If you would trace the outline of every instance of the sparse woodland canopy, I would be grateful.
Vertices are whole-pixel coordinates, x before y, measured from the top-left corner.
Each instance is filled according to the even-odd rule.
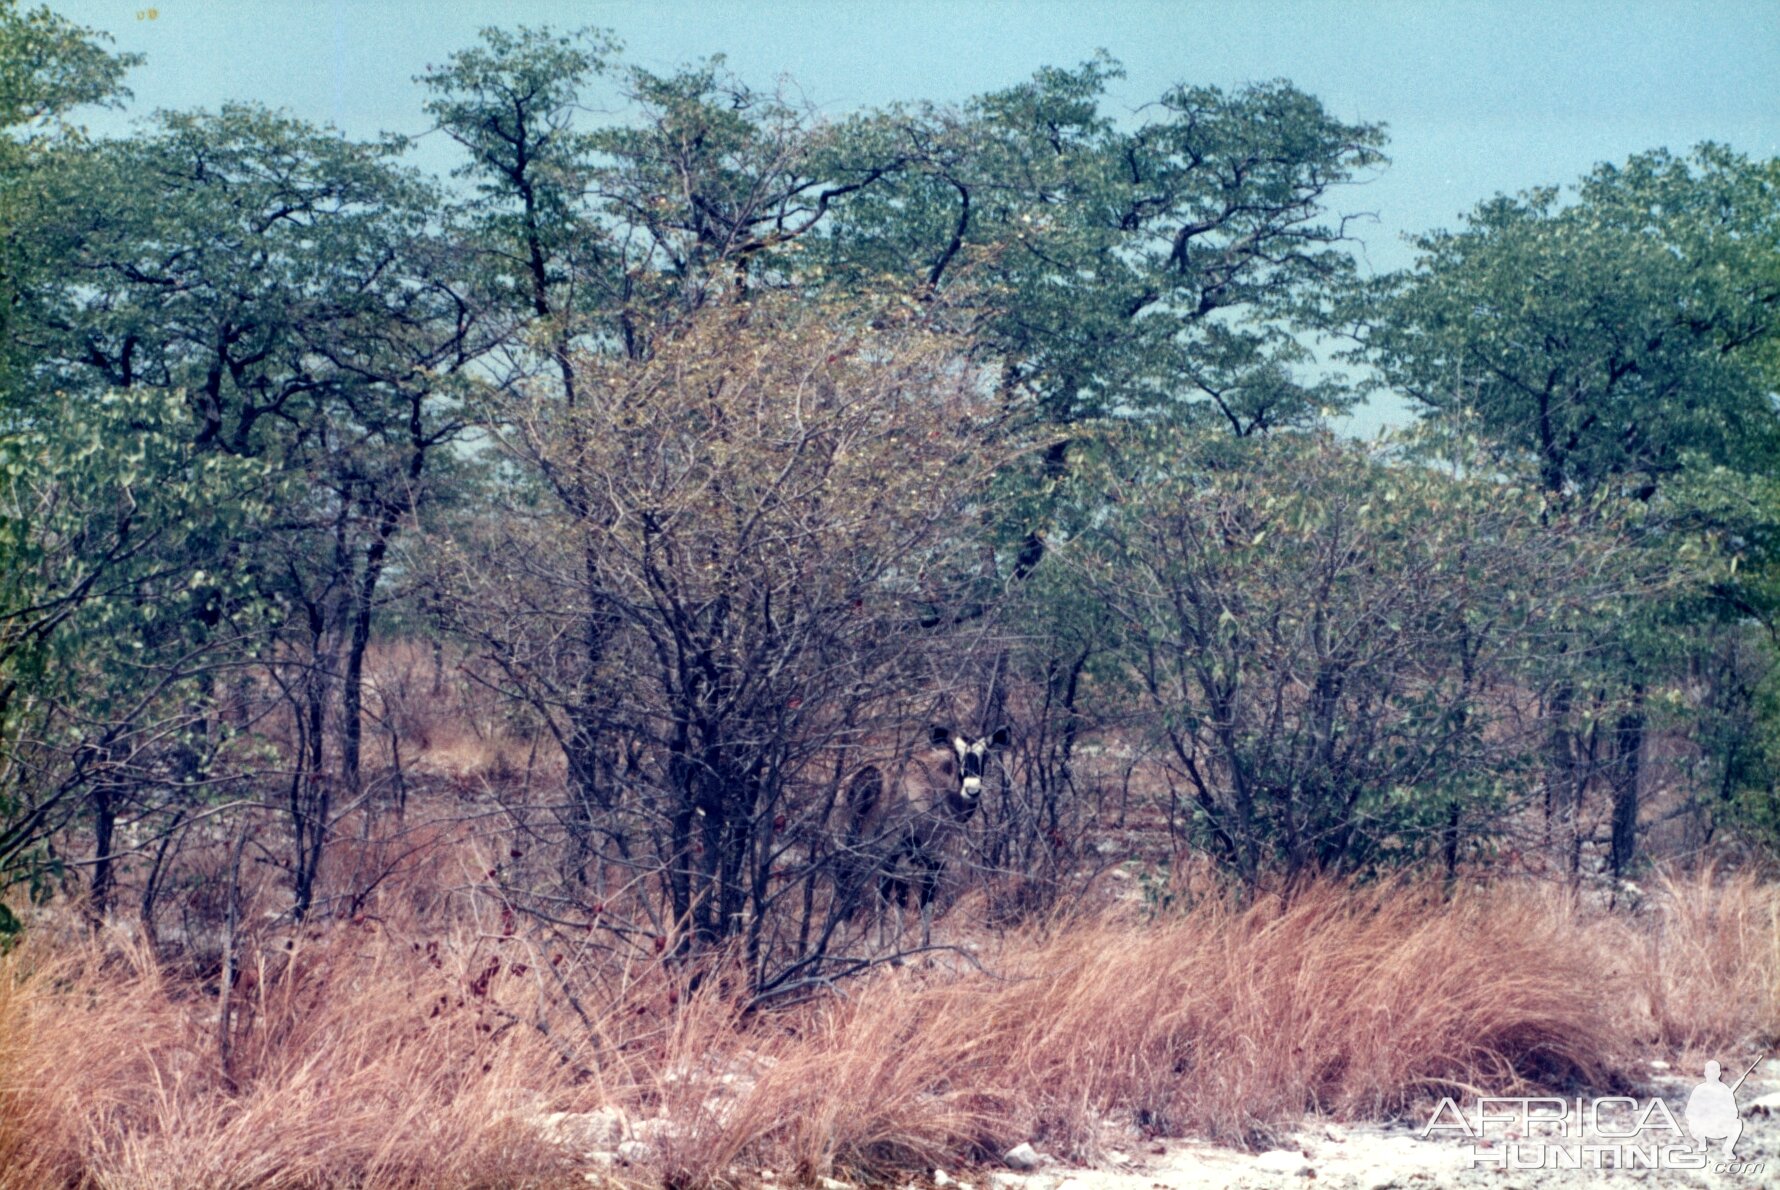
[[[73,896],[97,922],[126,908],[168,949],[236,946],[243,864],[275,873],[283,920],[360,912],[403,858],[413,822],[502,823],[514,845],[462,883],[531,937],[674,961],[739,954],[753,997],[799,995],[875,963],[844,829],[847,781],[862,763],[909,754],[936,721],[1013,736],[944,898],[981,886],[995,923],[1044,912],[1068,894],[1098,831],[1148,816],[1251,892],[1314,873],[1538,871],[1575,884],[1624,879],[1653,852],[1772,848],[1780,838],[1780,489],[1780,166],[1712,145],[1600,167],[1575,187],[1488,198],[1396,275],[1360,275],[1340,190],[1384,165],[1382,125],[1343,122],[1290,82],[1176,87],[1130,117],[1103,103],[1120,67],[1102,56],[954,106],[917,101],[825,120],[708,62],[661,75],[628,65],[605,33],[496,28],[416,80],[415,107],[462,151],[449,179],[417,174],[397,137],[364,143],[251,103],[146,116],[127,138],[91,139],[67,121],[81,103],[123,103],[128,60],[59,16],[0,3],[0,791],[0,927],[15,931],[28,903]],[[1416,424],[1371,445],[1328,428],[1374,388],[1409,397]],[[442,718],[467,721],[496,760],[447,771]],[[563,974],[556,992],[578,1013],[595,988]]]

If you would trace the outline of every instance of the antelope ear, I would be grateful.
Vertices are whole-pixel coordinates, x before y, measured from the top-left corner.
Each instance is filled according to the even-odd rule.
[[[953,733],[949,728],[933,724],[930,728],[930,742],[936,746],[952,746]]]
[[[989,736],[989,743],[991,747],[1004,748],[1011,743],[1011,734],[1006,725],[995,729]]]

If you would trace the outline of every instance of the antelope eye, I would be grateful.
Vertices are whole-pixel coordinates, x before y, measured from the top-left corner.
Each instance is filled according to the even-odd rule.
[[[955,771],[955,767],[952,761],[948,760],[942,761],[940,766],[942,773],[948,776],[953,775]]]

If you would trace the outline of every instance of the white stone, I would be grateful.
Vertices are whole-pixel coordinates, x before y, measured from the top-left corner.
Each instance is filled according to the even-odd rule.
[[[643,1164],[652,1160],[656,1154],[653,1147],[645,1142],[637,1140],[630,1140],[622,1143],[618,1146],[617,1153],[620,1159],[630,1164]]]
[[[1780,1092],[1774,1092],[1757,1098],[1742,1107],[1743,1114],[1760,1114],[1769,1116],[1780,1115]]]
[[[628,1126],[627,1116],[622,1108],[615,1106],[605,1106],[580,1115],[580,1136],[591,1137],[600,1142],[613,1142],[623,1137]]]
[[[820,1190],[853,1190],[852,1184],[829,1177],[820,1177],[817,1182]]]
[[[1023,1171],[1029,1171],[1038,1168],[1042,1159],[1029,1143],[1023,1142],[1003,1154],[1003,1161],[1011,1168]]]
[[[1257,1168],[1263,1171],[1296,1174],[1307,1168],[1307,1163],[1301,1152],[1279,1149],[1265,1152],[1255,1158],[1254,1163]]]
[[[546,1138],[556,1143],[577,1148],[607,1148],[625,1136],[626,1122],[622,1109],[615,1107],[602,1107],[586,1113],[552,1112],[536,1117],[537,1126]]]
[[[990,1175],[990,1190],[1052,1190],[1051,1179],[1039,1174],[1007,1174],[998,1170]]]

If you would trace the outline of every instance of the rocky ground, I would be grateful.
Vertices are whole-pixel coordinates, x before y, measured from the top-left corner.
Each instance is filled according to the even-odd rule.
[[[1183,1140],[1154,1144],[1093,1170],[1045,1166],[1025,1175],[999,1172],[957,1180],[997,1190],[1255,1190],[1312,1186],[1326,1190],[1380,1190],[1422,1187],[1488,1187],[1494,1190],[1546,1190],[1604,1184],[1725,1187],[1780,1186],[1780,1060],[1770,1060],[1736,1094],[1745,1127],[1735,1148],[1736,1164],[1727,1166],[1713,1149],[1702,1171],[1676,1168],[1607,1170],[1564,1168],[1504,1169],[1496,1158],[1505,1138],[1500,1130],[1486,1134],[1487,1146],[1462,1135],[1421,1134],[1422,1123],[1349,1126],[1309,1123],[1279,1149],[1253,1154]],[[1666,1067],[1655,1070],[1646,1091],[1663,1099],[1679,1122],[1690,1091],[1698,1080],[1680,1077]],[[1519,1154],[1555,1167],[1557,1156],[1514,1137]],[[1585,1143],[1602,1139],[1582,1125],[1572,1105],[1568,1135]],[[1628,1130],[1630,1109],[1602,1116],[1608,1127]],[[1671,1134],[1651,1132],[1645,1136],[1673,1140]]]
[[[1358,1125],[1309,1121],[1278,1148],[1256,1154],[1188,1140],[1132,1142],[1127,1151],[1109,1145],[1098,1168],[1072,1167],[1024,1144],[1009,1152],[1001,1169],[932,1171],[902,1185],[943,1190],[1269,1190],[1313,1186],[1323,1190],[1377,1190],[1451,1187],[1502,1190],[1557,1190],[1603,1184],[1721,1187],[1780,1186],[1780,1060],[1768,1060],[1736,1094],[1744,1125],[1733,1165],[1723,1163],[1714,1146],[1702,1168],[1615,1169],[1559,1168],[1557,1155],[1506,1125],[1486,1131],[1483,1144],[1462,1134],[1423,1133],[1424,1121]],[[616,1112],[543,1116],[544,1129],[584,1154],[590,1184],[633,1184],[646,1178],[654,1141],[673,1126],[667,1121],[629,1121]],[[1648,1096],[1660,1096],[1678,1122],[1696,1079],[1682,1077],[1664,1064],[1657,1062],[1636,1110],[1644,1111]],[[1567,1136],[1572,1142],[1600,1143],[1603,1135],[1584,1127],[1572,1099]],[[1628,1130],[1632,1107],[1603,1110],[1602,1123],[1609,1129]],[[769,1187],[791,1180],[766,1169],[742,1173],[737,1179]],[[1524,1163],[1545,1155],[1543,1168],[1502,1168],[1505,1142]],[[1674,1135],[1660,1130],[1644,1133],[1637,1144],[1675,1143]],[[846,1183],[824,1178],[821,1190],[853,1190]],[[1554,1124],[1532,1132],[1555,1133]]]

